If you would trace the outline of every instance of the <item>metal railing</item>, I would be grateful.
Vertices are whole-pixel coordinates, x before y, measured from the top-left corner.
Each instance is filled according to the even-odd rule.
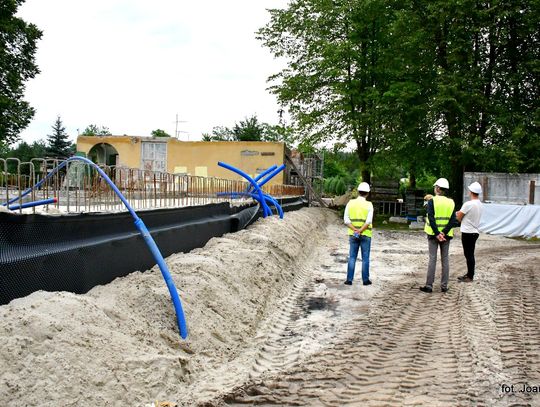
[[[62,212],[102,212],[125,211],[124,206],[111,189],[92,167],[82,162],[70,162],[54,175],[43,181],[62,161],[54,159],[33,159],[29,162],[23,162],[15,158],[0,159],[0,205],[16,198],[13,205],[25,202],[53,198],[57,199],[56,203],[48,205],[45,209],[49,210],[53,207]],[[222,202],[229,202],[235,204],[250,202],[252,198],[239,198],[218,194],[225,192],[246,192],[249,183],[243,181],[160,172],[117,166],[106,166],[99,166],[113,181],[135,210],[191,206]],[[265,193],[278,197],[304,196],[304,188],[290,185],[266,185],[263,189]],[[37,185],[28,195],[22,197],[23,192]],[[36,208],[24,210],[34,212]]]

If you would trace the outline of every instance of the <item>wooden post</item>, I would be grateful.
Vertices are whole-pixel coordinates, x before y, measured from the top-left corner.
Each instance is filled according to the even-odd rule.
[[[489,199],[488,189],[489,185],[488,178],[489,177],[485,176],[482,179],[482,184],[483,200],[486,201]]]
[[[535,180],[531,180],[530,182],[529,189],[529,204],[534,204],[535,202]]]

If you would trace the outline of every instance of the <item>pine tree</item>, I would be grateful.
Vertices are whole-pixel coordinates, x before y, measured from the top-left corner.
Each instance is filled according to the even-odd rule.
[[[55,122],[52,127],[53,133],[47,136],[47,154],[52,157],[57,157],[64,158],[69,156],[71,152],[72,143],[68,141],[68,136],[62,123],[60,116],[58,116]]]

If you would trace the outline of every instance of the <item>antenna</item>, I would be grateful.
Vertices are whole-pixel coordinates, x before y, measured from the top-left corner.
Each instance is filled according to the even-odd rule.
[[[187,134],[187,132],[185,131],[178,130],[178,124],[181,123],[187,123],[187,121],[179,121],[178,114],[176,114],[175,127],[175,138],[179,139],[179,133],[183,133]],[[188,142],[189,140],[189,135],[188,137]]]

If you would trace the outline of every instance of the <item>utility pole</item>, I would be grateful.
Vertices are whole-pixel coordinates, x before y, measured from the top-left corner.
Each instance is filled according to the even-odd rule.
[[[187,123],[187,121],[179,121],[178,114],[176,114],[175,127],[175,138],[179,139],[179,133],[186,133],[187,135],[187,132],[183,131],[179,131],[178,128],[178,124],[181,123]],[[188,136],[188,142],[189,140],[189,134]]]

